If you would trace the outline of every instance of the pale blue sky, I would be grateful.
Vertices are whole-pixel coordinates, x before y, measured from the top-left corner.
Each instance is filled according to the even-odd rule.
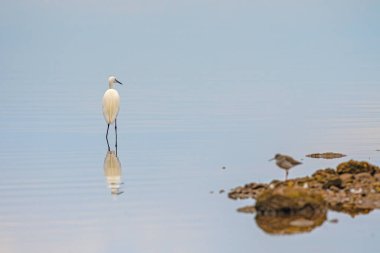
[[[379,80],[378,76],[380,51],[379,47],[380,33],[378,28],[380,4],[376,1],[192,1],[1,1],[0,16],[1,32],[0,51],[2,55],[0,62],[2,78],[14,78],[19,74],[36,77],[62,78],[67,75],[84,80],[96,80],[111,72],[127,76],[129,80],[137,81],[143,79],[166,78],[200,79],[225,78],[237,79],[242,78],[267,80],[338,81],[349,80],[368,81]]]

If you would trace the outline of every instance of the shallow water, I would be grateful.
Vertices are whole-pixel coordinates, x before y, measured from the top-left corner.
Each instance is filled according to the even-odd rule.
[[[329,212],[328,219],[339,218],[339,224],[326,223],[309,234],[290,236],[269,236],[256,226],[253,216],[237,213],[236,209],[252,202],[230,200],[225,193],[218,193],[222,189],[227,191],[236,186],[253,181],[265,182],[274,178],[284,178],[283,172],[267,161],[275,152],[285,152],[304,159],[304,165],[291,170],[290,177],[309,174],[319,168],[330,166],[352,158],[380,163],[378,148],[379,137],[373,129],[380,123],[380,114],[376,113],[380,105],[371,87],[359,90],[353,85],[329,94],[312,104],[306,104],[308,93],[288,104],[271,93],[273,89],[280,88],[291,94],[282,84],[253,85],[244,81],[233,85],[220,83],[200,91],[195,91],[184,84],[172,83],[160,84],[160,91],[152,95],[155,82],[118,88],[123,99],[119,119],[119,145],[118,154],[122,168],[122,195],[113,196],[107,185],[103,167],[107,149],[104,133],[106,129],[99,106],[102,90],[88,89],[85,97],[70,97],[71,103],[64,104],[70,94],[69,87],[51,82],[54,87],[61,87],[58,96],[52,91],[30,93],[21,106],[17,96],[6,96],[7,108],[3,107],[0,113],[10,119],[2,128],[3,142],[1,149],[2,173],[0,188],[1,244],[4,252],[78,252],[120,252],[125,250],[135,252],[244,252],[249,248],[260,248],[271,253],[283,249],[299,252],[306,250],[327,250],[355,252],[363,248],[376,252],[378,210],[354,219],[344,214]],[[306,153],[336,151],[345,153],[349,157],[333,160],[324,160],[305,158]],[[49,96],[54,108],[44,113],[44,97]],[[297,103],[312,107],[309,111],[299,107]],[[339,101],[332,99],[339,96],[346,99]],[[111,132],[111,146],[115,135]],[[367,97],[363,103],[360,95]],[[78,102],[89,106],[77,106]]]
[[[267,182],[273,179],[284,179],[284,172],[268,161],[275,153],[282,152],[303,160],[303,164],[291,170],[290,177],[307,175],[320,168],[331,167],[349,159],[365,160],[380,165],[380,111],[378,67],[379,51],[371,26],[363,32],[360,27],[377,23],[370,8],[364,10],[353,29],[349,30],[351,19],[345,16],[330,30],[329,19],[314,27],[320,12],[333,19],[325,7],[310,6],[302,7],[317,13],[307,18],[305,27],[291,18],[293,9],[260,27],[252,21],[266,20],[265,13],[278,9],[272,6],[251,6],[257,15],[253,15],[242,6],[235,6],[227,16],[222,15],[229,5],[225,3],[216,11],[211,7],[199,13],[186,5],[155,11],[136,8],[126,14],[113,9],[115,17],[105,20],[99,3],[89,11],[99,19],[93,19],[80,3],[73,13],[53,1],[43,4],[7,3],[8,11],[2,11],[3,30],[11,31],[0,45],[5,56],[1,59],[0,128],[1,137],[0,154],[1,167],[0,190],[0,252],[37,252],[249,252],[253,251],[274,252],[378,252],[380,235],[378,231],[379,210],[352,218],[344,214],[329,212],[328,219],[338,218],[338,224],[326,223],[309,233],[290,236],[269,236],[257,226],[252,215],[238,213],[236,209],[254,202],[230,200],[226,195],[231,188],[250,182]],[[105,176],[104,161],[107,154],[105,135],[106,127],[101,112],[101,98],[107,86],[106,79],[111,72],[127,85],[117,87],[122,99],[118,122],[118,156],[121,164],[120,195],[112,195]],[[345,153],[347,158],[327,160],[306,158],[305,154],[329,151]],[[297,29],[304,31],[310,25],[316,30],[318,42],[300,40],[300,35],[292,29],[295,24]],[[9,12],[30,13],[33,21],[23,23],[10,17]],[[120,31],[118,39],[106,40],[104,34]],[[341,36],[346,36],[353,44],[340,46]],[[279,47],[272,41],[280,36],[284,43]],[[256,30],[252,35],[247,34],[245,28]],[[114,142],[114,134],[111,130],[111,147]],[[355,3],[347,9],[355,11]],[[276,32],[268,32],[268,27]]]

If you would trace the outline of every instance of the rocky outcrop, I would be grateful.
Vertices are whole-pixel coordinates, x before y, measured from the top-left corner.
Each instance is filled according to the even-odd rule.
[[[353,217],[360,214],[366,214],[370,212],[374,209],[380,209],[380,168],[367,162],[361,162],[350,160],[350,161],[339,164],[335,170],[330,168],[318,170],[310,176],[281,181],[275,180],[269,183],[252,183],[237,187],[229,192],[229,197],[233,199],[244,199],[251,198],[256,200],[255,206],[251,206],[240,208],[239,211],[244,212],[256,212],[256,220],[259,226],[266,232],[283,234],[309,231],[323,223],[326,217],[326,213],[328,209],[349,214]]]

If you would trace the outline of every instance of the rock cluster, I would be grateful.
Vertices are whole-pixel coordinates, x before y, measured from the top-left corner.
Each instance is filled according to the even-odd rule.
[[[339,153],[329,152],[325,152],[327,153],[315,153],[307,155],[306,156],[306,157],[313,158],[331,159],[341,158],[346,156],[346,155]]]
[[[278,206],[278,210],[290,210],[291,212],[303,209],[299,207],[305,205],[315,209],[315,199],[323,200],[322,206],[326,205],[329,209],[350,214],[352,216],[368,213],[374,209],[380,208],[380,168],[367,162],[350,161],[339,164],[336,169],[329,168],[316,171],[312,176],[292,179],[285,181],[281,181],[275,180],[267,184],[259,183],[251,183],[244,186],[237,187],[229,192],[229,197],[233,199],[244,199],[251,198],[256,199],[256,205],[255,207],[258,212],[273,212],[273,205],[283,205],[282,207]]]

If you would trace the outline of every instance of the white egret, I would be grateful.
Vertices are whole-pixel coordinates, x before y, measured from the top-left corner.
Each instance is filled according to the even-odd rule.
[[[111,76],[108,78],[109,88],[104,94],[102,103],[103,105],[103,113],[107,126],[106,141],[107,139],[108,150],[110,150],[109,142],[108,140],[108,136],[109,126],[114,123],[115,123],[115,131],[116,139],[115,146],[117,151],[117,119],[116,119],[119,111],[120,99],[119,93],[118,93],[116,89],[114,89],[114,84],[116,83],[123,84],[117,80],[115,76]]]

